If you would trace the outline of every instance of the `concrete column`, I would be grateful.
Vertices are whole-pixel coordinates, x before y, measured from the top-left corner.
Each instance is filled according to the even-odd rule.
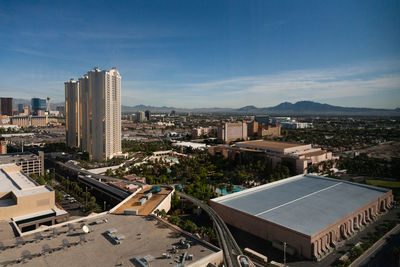
[[[326,251],[327,251],[328,247],[328,239],[326,235],[324,235],[323,238],[323,250]]]
[[[347,226],[348,224],[347,230],[347,232],[350,236],[352,232],[351,227],[351,221],[347,221]]]
[[[369,208],[370,210],[370,218],[373,222],[375,215],[374,207]]]
[[[357,216],[355,216],[355,218],[354,216],[352,220],[353,222],[353,227],[356,231],[357,230],[359,229]]]
[[[380,213],[384,213],[386,210],[384,200],[380,200],[379,203],[379,211]]]
[[[332,243],[331,239],[330,234],[329,232],[326,236],[327,236],[327,249],[330,250],[331,248],[331,241]]]
[[[369,213],[369,209],[367,209],[364,211],[366,215],[365,218],[366,223],[369,224],[370,222],[370,218],[369,220],[370,214]]]
[[[332,245],[335,241],[335,238],[333,230],[332,230],[330,231],[329,232],[329,241],[330,243],[328,244]]]
[[[321,251],[322,245],[322,240],[319,238],[317,242],[318,242],[318,254],[321,255],[322,255],[322,249]]]
[[[369,220],[372,221],[373,219],[373,210],[371,206],[369,209]]]
[[[364,214],[362,213],[359,214],[360,226],[363,226],[364,225],[363,220]]]
[[[313,255],[316,257],[318,257],[319,253],[318,255],[318,243],[319,242],[315,241],[313,243]]]
[[[340,233],[341,239],[343,239],[347,237],[346,230],[346,225],[345,223],[341,225],[340,228]]]

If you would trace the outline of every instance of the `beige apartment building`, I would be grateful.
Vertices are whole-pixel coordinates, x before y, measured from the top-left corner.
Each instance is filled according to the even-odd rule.
[[[55,205],[55,195],[52,189],[44,185],[39,185],[22,172],[21,166],[17,166],[16,164],[4,164],[0,166],[0,220],[12,221],[19,229],[22,232],[35,229],[41,225],[49,225],[66,220],[68,214],[63,210],[58,209]]]
[[[35,116],[29,115],[27,116],[15,116],[11,117],[11,123],[12,125],[16,125],[22,127],[44,127],[48,126],[48,116],[44,115],[45,116]]]
[[[217,132],[218,139],[222,140],[226,143],[228,143],[239,140],[246,140],[248,139],[247,130],[247,123],[243,121],[244,122],[230,123],[224,123],[220,126],[218,128],[218,134]]]
[[[94,68],[77,81],[71,80],[65,83],[65,96],[67,140],[67,145],[71,147],[79,147],[83,150],[88,152],[91,159],[99,161],[121,155],[122,151],[121,144],[121,76],[116,68],[102,71],[98,68]]]
[[[191,133],[193,138],[198,138],[203,135],[206,135],[213,134],[217,133],[218,129],[218,127],[213,126],[210,126],[206,127],[199,127],[192,129],[192,133]]]
[[[255,137],[253,136],[262,137],[271,137],[280,136],[281,134],[281,126],[278,124],[271,124],[259,123],[256,121],[252,121],[247,124],[248,133],[248,137]]]

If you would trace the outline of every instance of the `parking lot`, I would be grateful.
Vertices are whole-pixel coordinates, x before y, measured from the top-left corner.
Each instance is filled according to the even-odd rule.
[[[82,210],[82,204],[79,202],[73,197],[61,190],[60,192],[64,195],[64,198],[60,203],[63,209],[67,211],[68,212],[70,216],[70,220],[80,217],[85,216],[85,214]]]

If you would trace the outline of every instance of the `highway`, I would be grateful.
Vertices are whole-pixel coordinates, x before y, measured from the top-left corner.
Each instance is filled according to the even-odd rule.
[[[113,198],[119,201],[121,201],[130,195],[130,194],[124,191],[119,189],[100,182],[98,182],[103,180],[114,181],[121,181],[121,179],[106,176],[97,174],[90,173],[90,172],[76,165],[60,162],[61,161],[52,160],[53,163],[60,167],[68,170],[77,174],[78,180],[90,186],[94,187]]]
[[[239,267],[241,266],[238,261],[238,257],[243,255],[241,250],[224,222],[220,217],[211,207],[204,203],[200,200],[193,197],[185,194],[181,192],[176,192],[179,196],[190,201],[204,210],[210,217],[214,222],[217,233],[218,239],[224,255],[224,262],[227,267]],[[252,263],[249,264],[252,266]]]

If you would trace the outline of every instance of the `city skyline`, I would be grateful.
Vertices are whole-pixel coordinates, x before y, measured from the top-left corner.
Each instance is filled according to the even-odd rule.
[[[251,105],[262,107],[273,106],[286,101],[292,102],[308,100],[342,106],[381,108],[396,108],[400,102],[400,51],[399,18],[400,4],[395,1],[348,1],[341,3],[323,3],[312,1],[305,3],[280,1],[226,2],[197,1],[183,2],[175,1],[150,3],[134,2],[117,5],[110,10],[100,4],[90,10],[90,2],[79,3],[80,8],[67,16],[62,13],[68,3],[55,3],[51,5],[46,0],[35,5],[24,1],[0,4],[0,53],[2,69],[0,87],[1,96],[15,98],[50,97],[53,103],[63,102],[63,82],[73,77],[78,77],[88,69],[97,66],[102,69],[118,68],[124,78],[122,85],[122,105],[134,106],[140,104],[155,106],[173,106],[179,108],[224,107],[236,108]],[[83,12],[87,12],[90,20],[83,18]],[[67,6],[79,5],[73,2]]]

